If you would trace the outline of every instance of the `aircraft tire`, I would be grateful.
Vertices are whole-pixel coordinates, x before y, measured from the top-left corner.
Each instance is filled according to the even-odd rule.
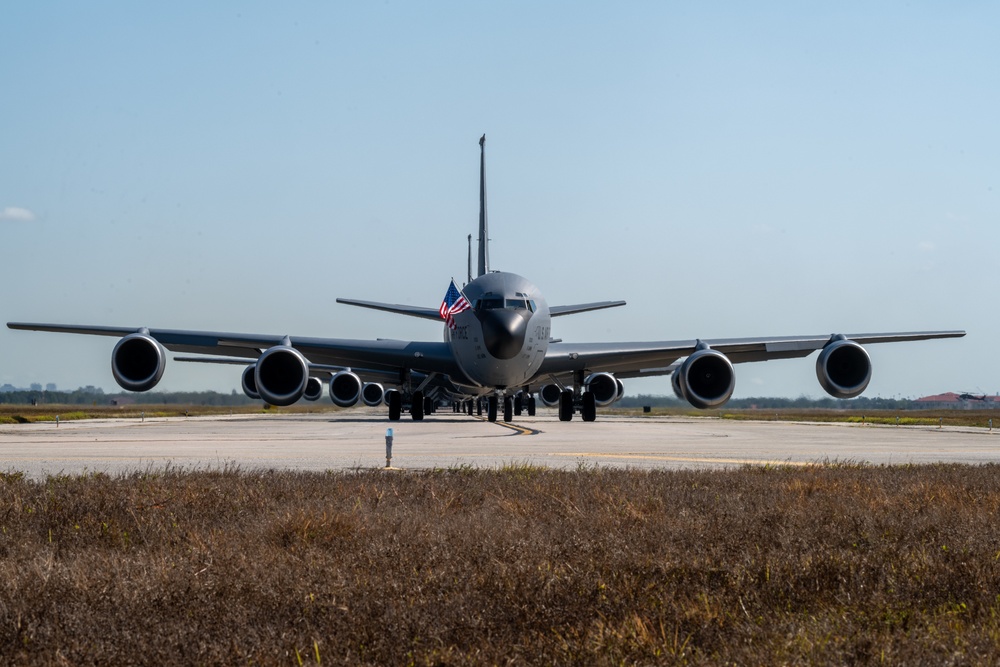
[[[497,422],[497,413],[498,401],[496,396],[490,396],[488,399],[488,422]]]
[[[413,421],[421,421],[424,416],[424,400],[422,392],[417,391],[411,396],[411,407],[410,412]]]
[[[401,414],[401,397],[399,392],[394,391],[389,393],[388,399],[389,421],[399,421]]]
[[[581,414],[583,421],[592,422],[596,420],[596,401],[593,392],[588,391],[583,393],[582,400]]]
[[[513,402],[512,398],[508,396],[504,398],[504,422],[511,422],[513,417]]]
[[[572,420],[573,412],[573,392],[569,390],[566,390],[561,393],[559,403],[559,420],[567,422]]]
[[[528,399],[528,407],[527,405],[528,416],[533,417],[536,415],[536,400],[534,396],[530,396]]]

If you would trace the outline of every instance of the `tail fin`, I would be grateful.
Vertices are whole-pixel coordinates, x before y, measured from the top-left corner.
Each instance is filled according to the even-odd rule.
[[[478,276],[481,276],[489,272],[488,233],[486,206],[485,158],[485,133],[479,141],[481,148],[481,164],[480,197],[479,239],[478,256]]]

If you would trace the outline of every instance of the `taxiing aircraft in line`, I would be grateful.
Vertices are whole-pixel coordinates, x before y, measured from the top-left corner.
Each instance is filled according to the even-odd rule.
[[[166,363],[166,351],[210,356],[176,358],[183,361],[243,364],[242,385],[246,395],[280,407],[321,397],[326,379],[332,401],[340,407],[387,405],[389,420],[398,420],[405,409],[415,421],[447,402],[472,414],[474,404],[485,405],[489,421],[496,421],[499,411],[506,422],[525,408],[533,416],[536,396],[545,406],[558,407],[559,420],[568,421],[578,412],[584,421],[594,421],[598,407],[610,405],[623,396],[623,379],[671,374],[675,393],[699,409],[722,406],[735,389],[734,364],[802,357],[820,349],[815,369],[821,387],[835,398],[854,398],[868,386],[873,368],[864,344],[961,337],[965,331],[938,331],[609,343],[566,343],[551,337],[552,318],[623,305],[624,300],[550,307],[537,287],[522,276],[489,269],[485,174],[485,135],[480,140],[480,210],[477,276],[460,290],[452,283],[440,308],[421,307],[338,298],[337,302],[438,321],[445,318],[444,342],[361,340],[145,328],[26,323],[7,323],[13,329],[121,337],[111,353],[111,374],[123,389],[140,392],[151,390],[161,379]]]

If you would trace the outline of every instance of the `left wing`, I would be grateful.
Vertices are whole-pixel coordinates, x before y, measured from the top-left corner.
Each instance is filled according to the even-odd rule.
[[[668,374],[672,371],[671,364],[694,353],[702,345],[727,356],[732,363],[740,363],[804,357],[841,337],[837,335],[815,335],[811,336],[799,336],[622,343],[555,343],[550,346],[538,374],[545,375],[584,370],[592,372],[609,372],[624,377]],[[843,337],[860,345],[882,343],[961,337],[965,335],[965,331],[927,331],[921,332],[848,334]]]

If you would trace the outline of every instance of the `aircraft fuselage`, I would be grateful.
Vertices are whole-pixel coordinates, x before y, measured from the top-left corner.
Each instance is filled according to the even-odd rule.
[[[521,276],[505,272],[492,272],[480,276],[464,287],[462,291],[472,307],[455,315],[455,329],[445,328],[445,341],[449,343],[458,364],[470,381],[478,387],[502,389],[526,384],[538,372],[548,348],[551,323],[548,305],[537,287]]]

